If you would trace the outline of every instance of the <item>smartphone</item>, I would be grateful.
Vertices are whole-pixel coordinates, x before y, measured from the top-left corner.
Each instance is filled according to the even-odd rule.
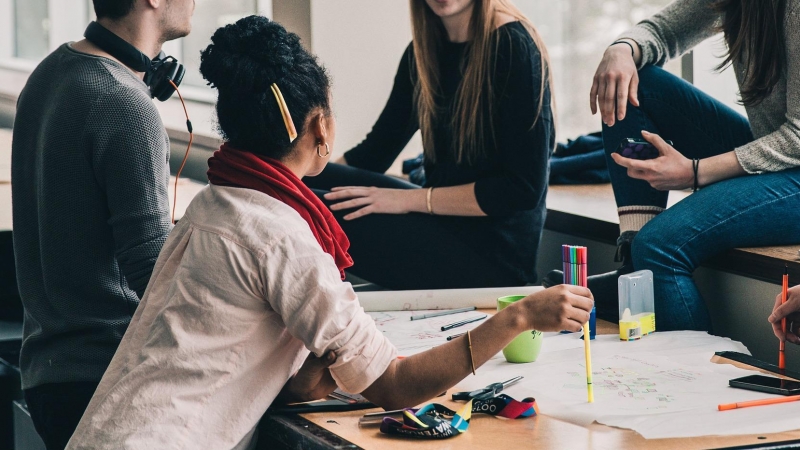
[[[753,375],[730,380],[728,384],[732,387],[757,391],[774,394],[785,395],[800,395],[800,382],[761,375]]]
[[[656,159],[659,155],[658,150],[650,143],[643,139],[631,138],[624,138],[615,152],[622,156],[628,158],[640,160]],[[671,146],[673,145],[672,141],[664,141]]]

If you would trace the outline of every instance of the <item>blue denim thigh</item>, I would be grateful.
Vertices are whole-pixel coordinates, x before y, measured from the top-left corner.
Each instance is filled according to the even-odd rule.
[[[796,244],[800,242],[800,167],[780,172],[745,176],[719,182],[697,192],[662,213],[651,221],[637,234],[632,247],[633,264],[636,270],[653,270],[658,328],[662,330],[687,329],[710,330],[711,324],[706,306],[692,279],[692,273],[702,262],[715,255],[733,248]]]
[[[674,147],[688,158],[705,158],[730,151],[753,140],[749,124],[746,118],[680,78],[656,66],[647,66],[639,71],[639,94],[640,108],[629,104],[626,118],[611,127],[603,126],[603,137],[608,166],[618,207],[637,205],[666,207],[667,193],[652,188],[644,181],[628,177],[626,169],[616,164],[610,156],[624,138],[641,138],[641,131],[645,130],[658,134],[664,139],[673,141]]]

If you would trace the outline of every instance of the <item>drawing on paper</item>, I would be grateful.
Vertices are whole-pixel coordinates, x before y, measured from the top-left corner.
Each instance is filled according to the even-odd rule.
[[[698,379],[699,375],[683,368],[672,368],[666,369],[643,361],[617,355],[606,360],[598,361],[598,366],[593,371],[593,384],[598,401],[616,399],[614,405],[622,409],[651,410],[672,409],[671,404],[679,399],[667,392],[673,392],[676,383],[683,383],[690,384]],[[568,377],[562,386],[566,389],[586,391],[585,371],[580,369],[567,371]]]
[[[593,371],[593,383],[595,391],[600,395],[605,394],[614,394],[618,397],[644,401],[651,400],[667,403],[674,401],[674,396],[660,392],[656,381],[646,376],[642,376],[632,370],[610,367],[602,367]],[[586,377],[585,372],[576,372],[568,372],[571,382],[564,385],[565,388],[586,390],[585,381]]]
[[[379,329],[384,327],[389,324],[398,320],[397,315],[383,312],[374,312],[368,314],[372,317]]]

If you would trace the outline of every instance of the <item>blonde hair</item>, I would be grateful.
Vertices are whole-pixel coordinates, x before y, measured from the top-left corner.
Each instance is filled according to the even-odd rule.
[[[494,92],[492,80],[499,41],[499,33],[494,33],[496,13],[508,14],[521,23],[530,35],[540,53],[541,81],[538,110],[531,124],[531,129],[540,118],[544,104],[545,88],[549,86],[552,99],[553,90],[549,56],[540,35],[528,18],[508,0],[475,0],[470,25],[470,41],[464,75],[456,93],[455,107],[452,112],[451,125],[454,135],[452,142],[456,160],[460,163],[465,159],[471,164],[487,151],[484,146],[488,135],[495,142],[494,125],[491,119],[494,114]],[[451,111],[443,111],[436,101],[441,95],[439,75],[439,54],[442,42],[447,39],[446,32],[440,18],[429,8],[425,0],[410,0],[416,74],[415,101],[427,160],[435,161],[433,125],[440,115]],[[489,117],[482,116],[485,111],[489,112]]]

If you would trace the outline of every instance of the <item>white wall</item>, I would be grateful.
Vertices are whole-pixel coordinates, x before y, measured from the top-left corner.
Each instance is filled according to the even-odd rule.
[[[59,18],[59,20],[49,20],[50,27],[49,31],[50,47],[55,48],[66,42],[80,40],[85,29],[87,17],[89,17],[88,2],[65,2],[51,1],[48,5],[48,13],[50,18]]]
[[[7,58],[12,56],[14,43],[13,12],[13,7],[12,0],[0,0],[0,58]]]
[[[385,105],[390,93],[398,64],[405,49],[411,40],[411,32],[407,0],[396,0],[376,2],[372,0],[311,0],[312,50],[327,68],[333,79],[334,110],[337,118],[337,134],[334,155],[336,157],[360,142],[370,130]],[[405,155],[416,155],[423,150],[418,133],[405,151]]]

